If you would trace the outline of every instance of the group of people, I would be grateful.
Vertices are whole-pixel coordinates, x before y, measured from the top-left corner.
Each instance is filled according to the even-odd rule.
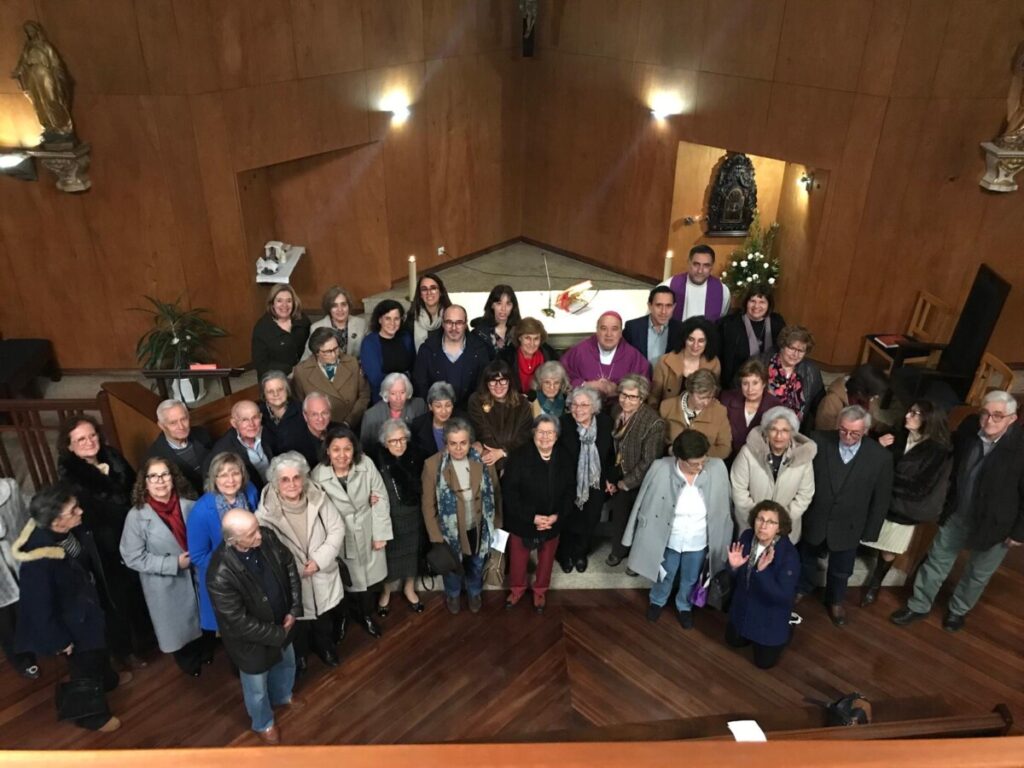
[[[907,550],[917,523],[940,521],[939,534],[915,580],[911,601],[890,618],[903,625],[926,616],[960,549],[973,552],[942,624],[959,630],[1008,548],[1024,541],[1024,442],[1012,396],[994,391],[950,438],[945,415],[926,399],[909,404],[899,425],[878,422],[885,375],[863,366],[824,389],[820,370],[807,357],[815,342],[810,332],[774,313],[771,285],[750,285],[733,312],[728,288],[710,274],[715,252],[702,245],[690,252],[690,270],[650,290],[647,316],[625,321],[614,311],[597,318],[595,333],[558,357],[539,319],[520,316],[514,289],[496,285],[472,324],[435,273],[421,274],[410,310],[394,300],[378,303],[368,322],[352,314],[349,292],[334,286],[324,295],[324,319],[310,325],[291,287],[276,285],[253,332],[253,361],[260,376],[261,400],[234,403],[228,432],[214,440],[175,399],[161,402],[155,415],[161,431],[136,474],[89,416],[72,417],[57,439],[61,481],[35,495],[24,519],[0,516],[11,571],[21,567],[14,598],[0,609],[0,631],[8,657],[26,675],[38,674],[35,654],[67,654],[73,686],[62,693],[70,719],[87,728],[116,729],[103,693],[126,679],[110,663],[130,668],[155,644],[191,676],[212,661],[218,635],[239,676],[253,730],[270,744],[279,740],[273,708],[290,705],[295,677],[307,669],[311,653],[330,668],[339,665],[337,647],[351,623],[378,638],[398,592],[410,612],[425,610],[415,584],[434,550],[449,553],[442,577],[446,610],[480,612],[485,571],[507,531],[507,609],[515,610],[529,592],[533,610],[543,614],[555,563],[566,573],[587,571],[605,511],[612,537],[606,565],[652,581],[646,618],[656,622],[673,596],[678,623],[688,630],[710,580],[726,573],[732,586],[726,642],[750,647],[758,667],[774,666],[789,642],[792,608],[822,585],[826,612],[837,627],[847,624],[846,591],[859,547],[878,553],[860,604],[870,606],[895,558]]]

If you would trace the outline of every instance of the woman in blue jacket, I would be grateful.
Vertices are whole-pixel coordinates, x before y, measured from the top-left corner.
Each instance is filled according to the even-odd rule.
[[[398,301],[387,299],[378,303],[373,311],[369,325],[371,332],[364,338],[361,349],[360,362],[370,387],[371,405],[381,401],[380,389],[383,381],[389,373],[401,373],[410,378],[415,360],[415,351],[412,333],[402,327],[405,309]],[[427,393],[419,393],[422,398]]]
[[[258,503],[258,496],[255,486],[249,481],[244,464],[238,456],[228,451],[215,455],[211,462],[205,484],[206,491],[195,503],[186,524],[188,555],[196,571],[198,589],[201,629],[207,632],[215,632],[218,628],[215,615],[206,585],[206,573],[211,555],[222,541],[221,522],[226,512],[232,509],[244,509],[254,513]]]
[[[751,509],[748,522],[750,526],[730,548],[728,558],[734,580],[725,642],[734,647],[753,645],[753,661],[761,670],[771,668],[777,663],[790,638],[790,618],[795,599],[800,571],[800,557],[788,537],[792,524],[787,510],[776,502],[765,499]]]

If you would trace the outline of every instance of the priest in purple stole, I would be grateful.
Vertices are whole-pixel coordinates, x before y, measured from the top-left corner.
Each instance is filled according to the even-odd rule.
[[[606,311],[598,318],[596,334],[578,343],[568,350],[560,360],[566,371],[572,387],[586,385],[600,392],[606,404],[617,397],[617,386],[622,377],[630,373],[636,373],[650,380],[650,365],[645,356],[622,338],[622,316],[613,311]]]
[[[689,272],[677,274],[662,284],[670,287],[677,298],[673,317],[681,321],[693,316],[702,315],[714,323],[729,312],[731,297],[729,289],[717,278],[711,275],[715,259],[715,252],[709,245],[696,245],[689,251]]]

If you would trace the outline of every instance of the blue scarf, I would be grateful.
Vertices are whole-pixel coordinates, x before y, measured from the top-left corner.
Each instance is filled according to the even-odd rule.
[[[253,511],[250,507],[245,488],[241,488],[235,497],[234,504],[229,504],[223,495],[218,492],[214,492],[215,507],[219,518],[222,520],[227,511],[234,509],[243,509],[247,511]]]
[[[561,392],[553,399],[547,398],[539,388],[536,392],[536,399],[543,413],[556,417],[559,417],[565,413],[565,394]]]
[[[445,478],[445,473],[451,462],[449,454],[444,451],[439,468],[436,484],[436,494],[439,518],[443,537],[458,559],[462,556],[458,522],[457,493],[448,484]],[[494,525],[495,507],[494,490],[487,467],[483,466],[481,491],[482,501],[482,518],[480,532],[478,553],[487,553],[490,548]],[[468,461],[482,464],[479,452],[470,447]]]

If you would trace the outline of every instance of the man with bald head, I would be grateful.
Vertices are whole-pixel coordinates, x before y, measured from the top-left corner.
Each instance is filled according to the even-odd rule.
[[[572,387],[587,386],[597,390],[607,402],[617,397],[617,386],[622,377],[631,373],[640,375],[650,380],[650,365],[644,355],[622,338],[623,323],[621,315],[614,311],[605,311],[598,319],[595,334],[570,348],[561,359]]]
[[[256,516],[247,511],[235,509],[227,512],[222,521],[223,541],[212,554],[206,577],[206,583],[226,652],[238,669],[246,708],[252,722],[252,728],[265,743],[279,744],[280,735],[274,721],[274,708],[291,704],[295,673],[295,659],[292,640],[296,617],[301,615],[300,580],[293,557],[271,529],[260,526]]]
[[[191,426],[188,408],[179,400],[169,399],[161,402],[156,408],[156,417],[161,433],[147,450],[146,458],[154,457],[161,458],[176,465],[193,489],[200,495],[203,491],[203,479],[202,468],[211,448],[212,438],[204,428]]]
[[[492,354],[490,346],[474,334],[467,333],[467,314],[464,307],[453,304],[444,310],[441,333],[432,332],[419,349],[414,367],[413,380],[416,393],[421,396],[428,392],[431,385],[439,381],[445,381],[452,386],[456,394],[456,400],[453,404],[457,409],[465,410],[469,397],[475,389],[484,368],[491,360]]]
[[[258,490],[262,490],[266,480],[266,474],[271,460],[278,451],[277,446],[273,444],[272,437],[262,429],[262,416],[257,404],[248,400],[240,400],[232,406],[230,421],[231,427],[213,446],[204,464],[203,472],[206,476],[211,458],[222,452],[230,452],[239,456],[245,464],[249,478]]]

